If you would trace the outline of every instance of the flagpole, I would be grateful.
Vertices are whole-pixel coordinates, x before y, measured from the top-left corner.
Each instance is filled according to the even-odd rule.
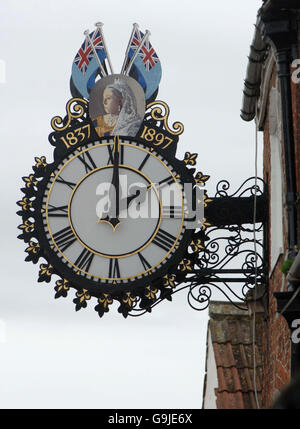
[[[144,44],[149,37],[151,33],[149,32],[151,31],[146,30],[145,34],[138,48],[135,53],[131,59],[129,64],[126,70],[125,75],[128,75],[131,68],[136,58]]]
[[[112,64],[110,58],[105,42],[104,36],[102,30],[102,28],[104,24],[102,22],[98,22],[96,23],[95,24],[96,28],[98,28],[101,35],[103,44],[106,54],[106,55],[109,65],[111,72],[111,74],[115,74],[113,72]]]
[[[89,30],[85,30],[84,33],[84,34],[88,40],[91,46],[97,61],[101,71],[103,75],[103,76],[107,76],[107,74],[104,69],[100,60],[97,54],[97,52],[92,41],[91,40],[89,34]]]
[[[139,28],[139,25],[136,23],[133,24],[133,29],[130,37],[128,45],[126,50],[125,57],[122,67],[121,72],[121,74],[124,74],[125,72],[125,67],[127,60],[128,55],[130,48],[132,40],[136,30]]]

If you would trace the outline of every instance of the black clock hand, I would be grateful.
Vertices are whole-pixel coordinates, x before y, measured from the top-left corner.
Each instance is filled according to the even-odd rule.
[[[113,192],[110,192],[110,196],[112,211],[112,215],[113,215],[110,219],[111,224],[112,223],[119,223],[119,196],[119,137],[115,135],[114,142],[114,155],[113,172],[112,183],[111,183]],[[115,205],[112,204],[112,201],[114,201]]]
[[[133,194],[124,198],[123,197],[120,201],[120,208],[121,210],[125,208],[128,209],[128,208],[130,204],[135,198],[140,197],[139,199],[139,203],[143,203],[145,201],[146,197],[146,191],[151,188],[149,188],[145,186],[136,186]]]
[[[127,200],[127,209],[129,206],[131,201],[140,195],[141,191],[139,190],[137,190],[135,194],[127,197],[128,198],[124,200]],[[122,200],[121,201],[122,203]]]
[[[114,139],[113,160],[113,173],[112,180],[109,191],[109,196],[110,206],[109,211],[106,217],[102,219],[102,214],[96,223],[103,221],[110,223],[114,231],[120,222],[119,217],[120,206],[119,195],[119,137],[115,135]]]

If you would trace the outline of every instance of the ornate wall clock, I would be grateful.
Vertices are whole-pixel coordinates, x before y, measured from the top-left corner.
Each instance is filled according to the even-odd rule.
[[[208,178],[193,168],[197,155],[187,152],[183,160],[175,158],[178,137],[183,131],[183,125],[177,121],[171,129],[168,124],[169,107],[163,102],[155,100],[161,75],[160,62],[148,39],[150,33],[143,34],[135,23],[129,42],[121,74],[113,74],[100,23],[96,29],[93,33],[85,32],[86,37],[72,65],[71,88],[73,98],[68,101],[64,119],[58,116],[52,119],[49,140],[54,147],[53,162],[48,164],[44,156],[36,157],[33,173],[23,178],[25,186],[22,190],[24,196],[17,204],[22,208],[17,212],[22,218],[20,238],[26,242],[26,261],[39,262],[41,257],[45,260],[40,265],[38,282],[50,282],[52,277],[57,277],[55,285],[55,297],[66,297],[70,289],[74,289],[76,309],[84,308],[91,297],[97,298],[96,310],[101,317],[115,300],[121,304],[118,309],[125,317],[137,307],[149,311],[158,298],[168,298],[176,283],[191,267],[193,257],[201,248],[199,233],[205,226],[205,219],[199,217],[198,206],[208,203],[206,192],[201,192],[202,200],[197,202],[197,184],[203,185]]]

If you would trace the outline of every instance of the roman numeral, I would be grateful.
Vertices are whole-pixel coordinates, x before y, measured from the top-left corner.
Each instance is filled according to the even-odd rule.
[[[160,228],[152,242],[153,243],[160,247],[164,250],[169,251],[173,244],[176,239],[177,238],[167,232]]]
[[[112,145],[107,145],[109,156],[108,160],[107,165],[115,163],[114,162],[114,149],[113,151],[114,146]],[[124,146],[120,144],[119,145],[119,164],[124,164]]]
[[[145,270],[149,270],[151,267],[151,265],[145,258],[141,253],[138,253],[138,256]]]
[[[109,158],[107,164],[110,165],[108,164],[113,164],[114,160],[113,146],[111,145],[107,145],[107,147],[109,154]]]
[[[89,269],[91,264],[94,257],[94,254],[88,250],[84,248],[75,262],[75,264],[78,268],[87,272],[88,272]]]
[[[85,151],[82,155],[78,156],[78,158],[83,164],[85,168],[86,173],[87,173],[97,168],[97,167],[93,159],[88,151],[86,153]]]
[[[182,206],[176,206],[172,205],[170,206],[163,206],[162,209],[162,216],[165,218],[181,218],[182,216]]]
[[[111,258],[109,264],[109,273],[108,277],[111,278],[119,278],[120,276],[120,272],[118,259],[116,257],[115,259]]]
[[[57,207],[54,206],[49,204],[48,207],[48,217],[68,217],[68,207],[67,205],[63,206]],[[52,208],[49,208],[50,207]]]
[[[59,176],[56,180],[56,182],[64,184],[68,186],[73,190],[76,185],[77,184],[69,181],[66,181],[66,180],[61,177],[63,176]]]
[[[146,163],[150,156],[150,154],[147,154],[146,156],[139,167],[138,170],[141,171]]]
[[[62,229],[54,234],[53,233],[53,238],[60,249],[62,251],[64,251],[71,245],[76,241],[76,239],[70,226],[67,227]]]

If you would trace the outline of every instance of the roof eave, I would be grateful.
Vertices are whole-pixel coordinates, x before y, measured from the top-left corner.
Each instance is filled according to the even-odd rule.
[[[260,96],[260,88],[262,76],[262,69],[270,43],[268,37],[265,37],[266,29],[266,22],[270,20],[277,20],[281,25],[286,24],[286,22],[278,21],[278,18],[282,19],[285,14],[293,11],[300,10],[299,0],[267,0],[258,11],[253,40],[250,49],[249,59],[246,72],[246,76],[244,82],[243,97],[240,117],[246,121],[250,121],[254,119],[256,115],[256,109],[257,101]],[[290,31],[286,27],[284,31]]]

